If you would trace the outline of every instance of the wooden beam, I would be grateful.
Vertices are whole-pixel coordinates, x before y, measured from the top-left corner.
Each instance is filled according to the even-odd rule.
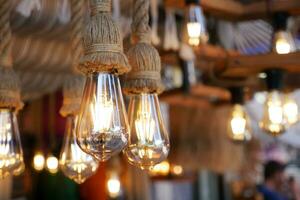
[[[291,73],[300,73],[300,52],[296,52],[288,54],[277,54],[273,53],[260,55],[250,56],[229,56],[228,58],[216,63],[214,72],[218,76],[232,78],[241,78],[246,77],[257,74],[267,69],[274,68],[278,68],[283,69]]]
[[[300,0],[276,0],[270,1],[270,3],[267,7],[266,3],[265,1],[254,2],[249,4],[242,4],[237,1],[229,0],[201,0],[201,5],[204,11],[209,13],[212,15],[225,19],[236,21],[253,19],[257,19],[267,17],[267,8],[268,6],[271,12],[286,11],[293,15],[300,15]],[[174,7],[180,9],[185,8],[184,0],[165,0],[165,5],[168,7]]]

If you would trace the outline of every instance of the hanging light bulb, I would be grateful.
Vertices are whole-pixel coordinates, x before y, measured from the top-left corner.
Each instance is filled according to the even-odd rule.
[[[295,42],[291,33],[287,30],[287,26],[288,14],[286,13],[277,13],[274,15],[273,22],[274,33],[273,38],[273,52],[275,52],[279,54],[287,54],[295,51],[296,49],[296,47]]]
[[[58,160],[55,156],[51,155],[50,154],[47,158],[46,162],[46,166],[48,171],[53,174],[56,174],[58,171]]]
[[[244,100],[244,91],[242,87],[232,87],[229,89],[231,93],[231,99],[232,107],[229,118],[228,123],[228,134],[230,139],[235,142],[245,142],[249,141],[252,137],[251,133],[250,122],[249,118],[243,106]]]
[[[25,166],[23,160],[23,155],[20,138],[17,120],[15,112],[10,109],[5,109],[1,108],[0,111],[0,178],[4,178],[12,174],[17,175],[23,171]]]
[[[65,138],[60,156],[59,164],[62,171],[65,175],[79,184],[83,183],[85,180],[96,173],[98,167],[98,163],[94,157],[82,151],[78,145],[76,141],[75,134],[75,126],[77,119],[73,116],[68,116],[67,121],[65,134]]]
[[[157,94],[147,94],[143,93],[138,95],[132,95],[130,99],[129,108],[129,117],[131,132],[129,144],[125,151],[127,157],[130,163],[139,167],[142,169],[148,169],[161,162],[166,159],[169,151],[169,141],[168,134],[164,125],[161,113],[158,99]]]
[[[38,152],[34,155],[33,162],[33,166],[36,171],[42,171],[44,169],[45,163],[45,158],[43,154],[44,153]]]
[[[298,122],[299,118],[299,113],[298,106],[294,98],[291,97],[291,95],[285,95],[285,98],[283,107],[283,111],[286,119],[289,126],[294,124]]]
[[[105,161],[115,154],[119,153],[127,144],[127,140],[129,132],[129,127],[120,84],[118,77],[112,74],[106,73],[95,73],[87,77],[86,85],[85,86],[79,119],[77,126],[77,141],[82,150],[92,155],[101,161]]]
[[[193,46],[197,46],[201,43],[206,43],[208,40],[208,35],[206,29],[206,25],[205,18],[202,11],[201,7],[199,5],[199,0],[186,0],[186,4],[188,5],[187,22],[187,33],[189,38],[188,39],[188,43]]]
[[[118,173],[111,173],[109,176],[109,178],[107,182],[108,195],[112,198],[116,198],[116,197],[120,196],[121,192],[121,183],[117,174]]]
[[[264,107],[264,112],[262,121],[260,123],[261,128],[265,131],[273,136],[276,136],[281,134],[285,132],[286,130],[286,118],[285,118],[283,105],[284,99],[282,95],[279,91],[273,90],[268,93],[266,101]]]
[[[228,125],[228,132],[229,136],[233,141],[238,142],[245,142],[250,140],[252,136],[251,135],[250,125],[249,122],[249,118],[245,110],[242,105],[238,104],[234,104],[236,105],[233,105],[232,110],[230,114],[230,117]]]

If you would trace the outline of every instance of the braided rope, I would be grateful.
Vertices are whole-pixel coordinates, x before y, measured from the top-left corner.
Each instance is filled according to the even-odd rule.
[[[150,45],[151,41],[151,29],[149,25],[149,10],[150,4],[149,0],[136,0],[134,4],[133,13],[133,19],[131,29],[132,27],[132,38],[134,43],[140,42],[149,43]]]
[[[10,28],[10,15],[12,8],[12,1],[2,0],[0,0],[0,65],[3,66],[8,67],[12,67],[11,48],[11,42],[12,36]]]

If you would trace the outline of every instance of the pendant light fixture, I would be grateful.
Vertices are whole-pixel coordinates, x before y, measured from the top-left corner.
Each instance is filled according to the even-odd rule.
[[[73,63],[72,70],[73,74],[69,76],[66,80],[64,84],[63,91],[63,98],[64,96],[63,105],[60,111],[61,115],[67,118],[64,140],[60,155],[59,162],[60,168],[64,175],[73,180],[79,184],[83,183],[86,179],[95,174],[98,168],[98,162],[92,155],[88,154],[81,149],[78,145],[76,139],[76,132],[75,132],[80,105],[82,97],[85,78],[80,74],[76,73],[76,67],[78,66],[80,58],[83,52],[81,39],[82,35],[81,32],[82,32],[84,13],[84,0],[71,0],[71,11],[72,42]]]
[[[129,71],[130,67],[127,59],[123,52],[122,38],[118,26],[113,20],[111,14],[111,0],[90,0],[90,5],[91,15],[89,23],[87,24],[83,33],[84,56],[81,58],[79,69],[86,74],[86,81],[76,130],[77,134],[77,140],[80,147],[87,153],[92,155],[101,161],[106,161],[112,156],[120,152],[127,144],[129,129],[128,121],[123,99],[120,82],[118,76]]]
[[[282,87],[283,81],[283,71],[279,69],[271,69],[266,71],[267,76],[266,78],[266,82],[268,90],[268,92],[266,100],[264,106],[264,111],[262,120],[260,122],[260,127],[269,134],[273,136],[277,136],[280,135],[285,132],[288,124],[284,113],[284,96],[280,91]]]
[[[229,137],[232,141],[240,143],[241,142],[246,142],[250,140],[251,140],[252,136],[251,131],[250,120],[243,105],[244,103],[244,92],[242,87],[231,87],[229,89],[231,93],[231,102],[232,106],[228,122],[228,133]]]
[[[272,45],[273,47],[273,52],[275,52],[279,54],[285,54],[293,52],[296,50],[295,42],[291,33],[287,29],[287,21],[289,16],[288,13],[282,12],[277,12],[279,13],[275,13],[273,17],[273,26],[274,32]]]
[[[188,38],[188,44],[192,45],[193,46],[197,46],[202,43],[206,43],[208,40],[208,36],[206,28],[206,22],[202,9],[200,5],[200,0],[185,0],[185,3],[187,7],[186,20],[186,27]]]
[[[160,57],[156,49],[151,45],[150,28],[148,24],[149,20],[148,14],[150,1],[148,0],[135,0],[133,11],[132,34],[132,39],[134,43],[133,47],[128,52],[128,58],[133,70],[126,76],[126,79],[124,89],[130,98],[128,115],[129,117],[129,123],[131,130],[128,147],[124,151],[130,163],[142,169],[148,169],[161,162],[166,159],[169,151],[169,141],[168,134],[163,121],[159,104],[158,95],[163,89],[160,72],[161,68],[161,64]]]
[[[20,94],[19,81],[17,76],[13,70],[12,53],[11,49],[12,43],[11,31],[10,26],[10,15],[12,8],[12,1],[0,0],[1,7],[0,8],[1,18],[3,23],[0,27],[0,97],[0,178],[4,178],[10,175],[17,175],[21,173],[25,166],[23,160],[23,155],[19,133],[17,118],[16,114],[20,108],[22,108],[23,104],[21,101]]]

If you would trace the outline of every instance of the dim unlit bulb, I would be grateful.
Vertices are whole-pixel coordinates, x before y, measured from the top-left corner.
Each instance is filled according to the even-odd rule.
[[[238,142],[242,142],[249,141],[251,138],[251,132],[250,128],[249,119],[246,112],[242,105],[238,104],[234,104],[236,105],[233,105],[232,110],[230,114],[228,125],[228,133],[230,138],[234,141]]]
[[[19,133],[18,125],[16,115],[11,109],[0,109],[0,178],[4,178],[10,175],[17,175],[21,173],[24,168],[23,155],[20,138]]]
[[[152,167],[156,164],[161,162],[166,159],[169,151],[169,139],[168,134],[164,125],[161,113],[158,99],[157,94],[141,94],[139,95],[133,95],[130,97],[129,110],[129,119],[131,131],[130,138],[128,146],[124,151],[130,163],[142,169],[148,169]]]
[[[206,43],[208,39],[208,36],[206,30],[206,25],[205,18],[202,11],[201,7],[196,5],[191,5],[189,8],[188,14],[187,17],[188,17],[187,22],[187,33],[189,38],[188,39],[188,43],[193,46],[196,46],[200,44],[201,43]]]
[[[44,169],[45,163],[45,159],[44,155],[40,152],[37,152],[34,156],[33,161],[33,165],[34,169],[38,171],[42,171]]]
[[[96,73],[88,75],[84,91],[80,114],[79,115],[78,122],[76,130],[78,143],[82,150],[92,155],[101,161],[106,161],[112,156],[120,152],[127,144],[129,131],[129,127],[120,84],[118,77],[112,74],[104,73]]]
[[[77,120],[75,116],[68,116],[67,121],[65,133],[64,143],[63,144],[59,162],[60,163],[60,167],[63,173],[69,178],[75,181],[76,183],[81,184],[88,178],[96,173],[98,166],[98,161],[92,156],[82,151],[78,145],[76,141],[75,134],[75,127]]]
[[[268,133],[273,136],[277,136],[285,132],[287,127],[287,121],[284,112],[284,100],[283,96],[279,91],[273,90],[274,91],[270,91],[268,95],[265,103],[264,108],[263,118],[260,123],[261,128]]]

